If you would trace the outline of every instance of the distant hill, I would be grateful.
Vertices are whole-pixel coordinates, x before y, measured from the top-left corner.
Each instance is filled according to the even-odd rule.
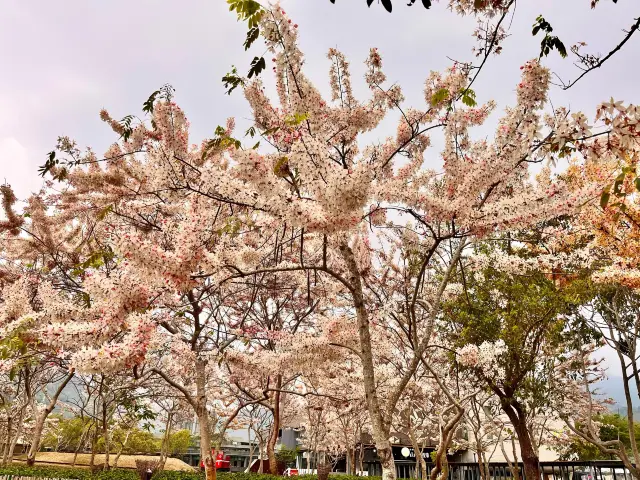
[[[615,401],[615,405],[611,405],[610,410],[615,413],[619,413],[622,415],[626,415],[626,403],[622,378],[617,376],[611,376],[598,384],[598,389],[603,398],[611,398]],[[631,384],[630,389],[634,406],[634,418],[640,418],[640,401],[635,385]]]

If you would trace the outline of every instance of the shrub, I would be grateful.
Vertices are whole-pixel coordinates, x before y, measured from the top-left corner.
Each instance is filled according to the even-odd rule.
[[[0,476],[13,475],[11,476],[32,477],[54,479],[87,480],[139,480],[137,471],[128,469],[114,469],[92,473],[89,469],[59,467],[55,466],[39,466],[29,467],[25,465],[14,465],[0,467]],[[152,480],[204,480],[204,472],[198,471],[157,471]],[[217,472],[217,480],[282,480],[283,477],[266,474],[236,472],[238,473],[224,472]],[[365,480],[361,477],[342,474],[331,474],[328,480]],[[317,475],[300,475],[297,480],[317,480]],[[367,480],[382,480],[381,477],[366,477]]]
[[[0,475],[5,476],[5,475],[35,477],[58,478],[70,479],[85,480],[90,479],[92,475],[90,471],[77,468],[68,468],[52,466],[39,466],[29,467],[25,465],[9,465],[5,466],[0,466]]]

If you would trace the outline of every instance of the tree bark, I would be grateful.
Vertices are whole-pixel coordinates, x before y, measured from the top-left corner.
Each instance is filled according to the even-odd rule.
[[[426,480],[427,478],[427,467],[418,442],[412,428],[409,431],[409,437],[416,456],[416,463],[420,470],[421,479]],[[416,472],[416,478],[418,478],[418,472]]]
[[[93,432],[91,443],[91,450],[90,465],[90,469],[92,472],[95,465],[95,460],[97,447],[98,437],[98,426],[96,422],[93,426]]]
[[[24,425],[23,421],[24,417],[24,410],[21,410],[18,420],[18,423],[15,434],[11,441],[8,452],[6,462],[7,464],[11,464],[13,461],[14,453],[16,445],[23,430]]]
[[[343,244],[339,248],[347,267],[352,288],[351,292],[357,317],[358,333],[360,344],[360,356],[362,364],[365,397],[372,427],[373,438],[377,449],[377,453],[382,467],[382,480],[396,480],[396,471],[390,441],[389,443],[390,424],[384,420],[376,390],[376,384],[372,353],[372,346],[369,325],[368,313],[365,306],[361,279],[353,253],[349,245]]]
[[[276,382],[276,390],[274,393],[274,402],[272,411],[273,415],[273,422],[270,436],[267,445],[267,455],[268,457],[270,474],[274,475],[278,475],[278,469],[277,460],[275,454],[275,446],[277,442],[280,425],[280,404],[281,394],[280,390],[282,387],[282,376],[278,374]]]
[[[88,423],[85,429],[84,427],[83,430],[77,446],[75,449],[72,464],[74,468],[77,462],[77,458],[79,453],[82,448],[86,438],[91,428],[91,423]]]
[[[9,416],[7,420],[6,433],[6,440],[3,447],[3,455],[2,464],[5,465],[7,464],[10,440],[12,437],[13,424],[13,419]]]
[[[627,367],[624,356],[622,354],[619,349],[615,349],[617,354],[623,374],[623,384],[626,404],[629,436],[630,444],[634,459],[636,465],[640,465],[640,454],[638,450],[635,433],[635,426],[633,411],[633,403],[629,384],[630,382],[630,377],[627,372]],[[633,371],[633,377],[635,377],[637,373],[637,368],[633,359],[630,361]]]
[[[500,442],[501,449],[504,457],[508,464],[513,480],[520,480],[520,470],[518,464],[518,459],[515,446],[515,440],[512,434],[511,439],[512,447],[514,459],[512,463],[504,447],[504,442]]]
[[[259,462],[258,473],[262,474],[264,469],[263,468],[264,447],[264,443],[262,439],[260,439],[259,448]]]
[[[49,403],[38,417],[35,426],[31,445],[27,457],[27,465],[32,467],[35,463],[36,454],[39,450],[45,422],[50,413],[53,411],[60,395],[65,387],[73,377],[75,372],[72,369],[57,388]]]
[[[121,456],[130,436],[132,429],[128,429],[124,439],[117,454],[116,455],[115,460],[114,458],[113,468],[117,468],[120,456]],[[161,470],[164,468],[158,468]]]
[[[518,439],[524,470],[524,475],[527,480],[537,480],[541,479],[541,471],[537,454],[527,425],[525,416],[522,408],[515,399],[501,398],[501,404],[503,409],[509,418],[513,426]]]
[[[173,418],[173,413],[169,412],[167,415],[167,421],[165,427],[165,433],[162,440],[160,456],[160,461],[158,466],[158,470],[164,470],[164,468],[169,452],[168,453],[169,445],[170,433],[172,428]]]
[[[206,480],[216,480],[216,471],[215,460],[212,453],[212,444],[209,417],[207,409],[206,382],[206,368],[207,364],[206,360],[197,359],[196,364],[196,412],[198,419],[200,431],[200,442],[201,456],[205,470]]]

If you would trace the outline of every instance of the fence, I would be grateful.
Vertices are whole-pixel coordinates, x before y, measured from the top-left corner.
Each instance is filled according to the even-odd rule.
[[[543,475],[543,480],[633,480],[630,473],[620,461],[592,461],[590,462],[541,462],[540,464]],[[480,470],[477,463],[462,463],[450,462],[448,480],[481,480]],[[507,463],[492,463],[488,466],[490,480],[512,480],[511,471]],[[414,464],[396,464],[398,478],[419,478],[419,468],[417,477]],[[520,466],[520,480],[525,480],[522,463]],[[427,474],[430,475],[433,464],[427,463]],[[370,475],[379,475],[379,472],[370,472]]]

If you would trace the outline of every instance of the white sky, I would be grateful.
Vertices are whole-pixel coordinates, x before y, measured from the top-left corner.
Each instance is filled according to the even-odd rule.
[[[76,139],[80,147],[92,146],[100,155],[115,138],[112,130],[98,119],[99,110],[106,107],[116,119],[130,113],[142,116],[141,105],[151,92],[168,82],[177,89],[176,100],[185,110],[191,122],[192,143],[198,143],[231,115],[238,119],[238,132],[243,132],[250,112],[240,91],[226,97],[220,80],[233,63],[244,73],[252,56],[263,54],[261,41],[245,54],[242,47],[247,26],[237,22],[222,0],[106,0],[53,2],[42,0],[0,0],[0,181],[6,178],[21,199],[42,185],[36,171],[61,134]],[[368,93],[362,77],[369,47],[379,47],[389,82],[400,83],[407,99],[405,106],[423,107],[422,85],[430,70],[441,70],[452,63],[447,57],[465,61],[472,60],[474,19],[455,16],[442,0],[427,12],[419,3],[407,8],[404,0],[394,0],[394,14],[388,14],[377,2],[368,10],[363,0],[337,0],[334,6],[327,0],[282,0],[282,6],[299,26],[302,48],[306,55],[308,76],[328,93],[328,48],[337,46],[351,62],[354,92],[363,99]],[[476,135],[490,135],[500,111],[514,101],[520,65],[537,54],[541,37],[531,37],[531,25],[541,12],[567,47],[586,40],[590,52],[606,53],[615,45],[640,13],[638,0],[620,0],[617,5],[605,0],[594,10],[589,9],[590,0],[520,0],[501,56],[489,59],[489,64],[474,86],[479,102],[494,99],[498,104],[498,111]],[[640,104],[639,80],[640,38],[638,34],[599,71],[593,72],[567,92],[554,88],[549,96],[555,106],[564,105],[592,116],[597,104],[612,97]],[[566,80],[578,75],[570,60],[563,60],[555,53],[543,61]],[[375,141],[395,132],[395,119],[391,118],[370,137]],[[426,157],[433,166],[439,164],[437,136]],[[268,69],[263,75],[270,86],[269,55],[266,56]]]

